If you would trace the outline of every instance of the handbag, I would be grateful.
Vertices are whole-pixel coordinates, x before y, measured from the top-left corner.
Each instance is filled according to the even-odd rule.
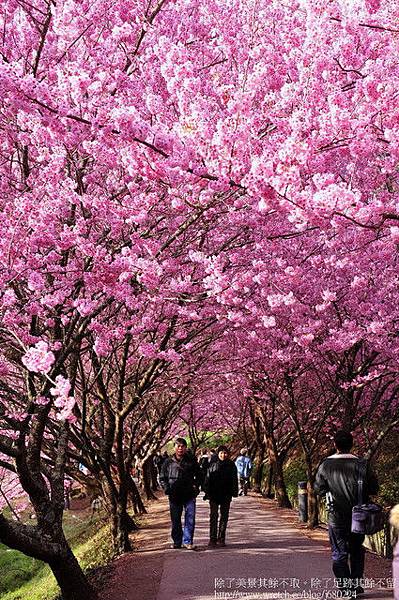
[[[363,492],[364,481],[366,477],[367,461],[363,459],[359,459],[358,466],[358,478],[357,482],[358,488],[358,494],[357,505],[352,508],[352,516],[351,529],[352,533],[367,535],[372,535],[382,530],[386,523],[386,518],[383,509],[380,505],[373,503],[364,503]]]

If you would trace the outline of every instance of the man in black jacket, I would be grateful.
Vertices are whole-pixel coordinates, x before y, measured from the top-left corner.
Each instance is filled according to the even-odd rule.
[[[198,495],[201,483],[201,473],[197,460],[192,454],[187,451],[187,441],[183,438],[177,438],[175,442],[175,454],[165,460],[161,468],[160,483],[165,493],[169,498],[170,511],[172,527],[171,533],[173,542],[173,548],[179,548],[184,547],[191,550],[195,549],[193,542],[195,523],[196,495]],[[183,531],[181,519],[184,510],[184,529]]]
[[[328,525],[330,542],[332,550],[333,570],[339,586],[348,596],[364,593],[359,581],[363,580],[364,567],[364,556],[365,552],[363,547],[364,535],[352,533],[351,528],[352,509],[358,502],[358,490],[359,458],[350,453],[353,445],[353,437],[349,432],[341,430],[336,433],[334,440],[336,453],[330,456],[322,462],[316,474],[315,489],[317,494],[326,496],[328,511]],[[364,483],[364,502],[368,502],[368,495],[378,493],[378,481],[368,466]]]
[[[226,446],[219,446],[217,453],[217,459],[212,462],[209,467],[204,482],[205,499],[209,499],[210,503],[210,534],[209,547],[216,547],[216,545],[225,546],[225,538],[231,500],[238,495],[238,478],[237,469],[233,461],[228,458],[229,454],[228,450]],[[219,528],[218,527],[219,507],[220,511]]]

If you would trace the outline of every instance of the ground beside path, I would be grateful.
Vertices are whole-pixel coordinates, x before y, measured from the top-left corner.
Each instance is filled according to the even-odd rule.
[[[319,530],[311,532],[297,525],[296,513],[277,509],[274,503],[255,496],[246,496],[233,500],[226,540],[227,548],[207,549],[209,504],[200,497],[197,502],[197,522],[194,542],[199,546],[196,551],[170,549],[168,506],[165,497],[150,506],[151,512],[139,534],[135,538],[136,552],[124,555],[114,563],[112,578],[108,581],[107,590],[100,600],[208,600],[215,598],[237,598],[279,600],[294,600],[301,598],[312,600],[325,600],[336,597],[336,589],[333,585],[329,548],[326,532]],[[380,587],[391,575],[390,562],[367,553],[366,573],[371,589],[366,589],[365,600],[390,600],[393,592]]]
[[[147,507],[148,514],[143,516],[140,530],[132,536],[134,551],[123,555],[115,560],[110,566],[112,570],[111,575],[106,578],[106,584],[100,596],[100,600],[156,600],[158,590],[162,575],[164,561],[167,555],[167,550],[169,546],[168,539],[170,526],[169,515],[169,506],[166,498],[163,493],[158,493],[158,501],[151,501]]]

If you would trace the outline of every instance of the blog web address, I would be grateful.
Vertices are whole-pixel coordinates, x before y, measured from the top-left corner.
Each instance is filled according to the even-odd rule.
[[[261,599],[266,600],[334,600],[348,597],[343,590],[322,590],[318,591],[304,590],[300,592],[280,591],[267,592],[263,591],[258,592],[254,591],[224,590],[215,590],[214,595],[214,599],[244,598],[251,600]],[[355,598],[355,594],[352,594],[351,598]]]
[[[312,578],[305,580],[294,578],[284,579],[248,578],[214,578],[214,599],[243,598],[250,600],[260,599],[267,600],[338,600],[342,598],[357,598],[356,586],[359,586],[365,590],[376,589],[392,590],[396,581],[392,578],[383,578],[379,579],[367,578],[353,580],[330,578]]]

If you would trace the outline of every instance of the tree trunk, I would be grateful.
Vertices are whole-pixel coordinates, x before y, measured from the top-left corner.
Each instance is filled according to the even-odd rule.
[[[143,461],[142,465],[143,475],[143,480],[145,496],[147,500],[156,499],[156,497],[153,493],[151,488],[152,478],[152,456]]]
[[[156,492],[159,488],[158,481],[158,474],[157,469],[154,463],[153,456],[151,459],[151,490]]]
[[[130,533],[139,529],[139,527],[134,519],[126,512],[125,515],[125,519],[124,526],[128,533]]]
[[[265,449],[264,445],[259,446],[259,450],[257,462],[257,465],[254,476],[254,485],[253,490],[258,493],[261,493],[261,488],[263,472],[264,463]]]
[[[129,538],[128,524],[130,518],[125,507],[120,501],[116,503],[116,510],[113,509],[111,527],[114,552],[117,555],[133,550]]]
[[[44,530],[38,526],[27,525],[6,519],[0,513],[0,541],[8,546],[36,559],[46,562],[50,567],[60,587],[63,600],[80,600],[84,598],[88,600],[96,600],[97,595],[88,581],[64,536],[59,518],[62,518],[62,511],[50,513],[49,505],[44,505],[43,510],[47,511],[46,516],[52,516],[53,520],[46,523],[42,513],[36,512],[37,517],[45,523]]]
[[[267,497],[268,498],[272,498],[274,497],[273,490],[274,472],[273,465],[269,463],[269,467],[268,471],[266,487],[264,488],[262,492],[263,496]]]
[[[276,499],[279,507],[288,508],[292,508],[292,505],[289,499],[286,488],[283,471],[283,464],[278,457],[274,466],[275,474],[274,479]]]
[[[126,473],[122,473],[117,484],[111,485],[109,481],[104,480],[102,487],[108,514],[110,515],[111,525],[111,532],[114,554],[117,556],[121,554],[132,550],[129,538],[130,526],[130,518],[127,512],[127,508],[129,489],[129,480],[130,476]]]
[[[67,544],[65,550],[62,554],[62,557],[53,561],[49,561],[49,565],[54,575],[61,590],[63,600],[82,600],[83,597],[86,600],[97,600],[97,594],[89,583],[72,551]]]
[[[313,472],[309,473],[309,470],[307,474],[308,480],[308,526],[311,530],[318,526],[319,522],[319,506],[316,494],[314,490],[314,477]]]
[[[287,493],[284,477],[283,468],[283,462],[279,456],[275,440],[272,433],[266,433],[266,442],[269,459],[269,463],[274,473],[274,478],[275,496],[278,506],[282,508],[292,508],[292,506]]]
[[[308,527],[312,529],[317,527],[319,524],[319,520],[318,501],[317,496],[314,490],[315,475],[312,467],[311,460],[308,456],[306,459],[307,465],[307,473],[308,509]]]
[[[142,514],[146,514],[147,512],[145,508],[144,504],[138,489],[134,480],[129,473],[127,476],[128,489],[131,501],[132,501],[134,513],[135,515]]]

